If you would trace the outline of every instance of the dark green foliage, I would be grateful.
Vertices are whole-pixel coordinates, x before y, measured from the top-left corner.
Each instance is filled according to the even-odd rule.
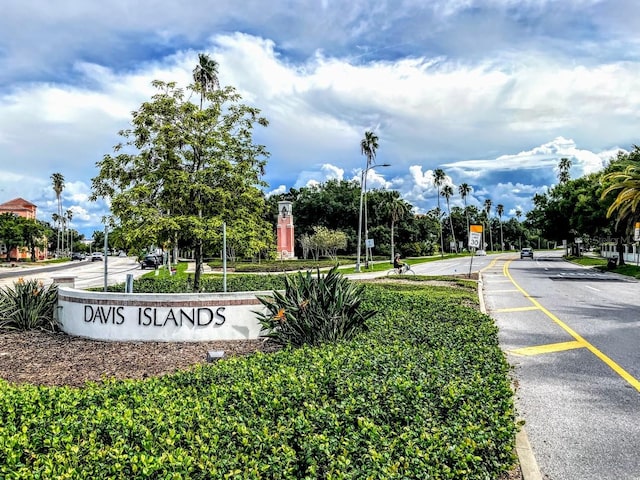
[[[259,264],[255,263],[237,263],[235,266],[235,272],[282,272],[304,270],[319,268],[332,267],[337,265],[351,264],[355,262],[355,260],[351,259],[339,261],[328,259],[323,259],[319,260],[295,260],[281,261],[263,262]]]
[[[285,293],[274,291],[272,297],[258,298],[267,309],[267,313],[257,312],[259,320],[264,330],[268,332],[265,336],[282,345],[290,345],[296,347],[348,340],[366,329],[366,320],[376,314],[374,309],[366,311],[360,308],[364,286],[353,283],[337,271],[337,267],[333,267],[326,275],[321,275],[318,269],[315,278],[310,271],[285,278]]]
[[[54,310],[57,303],[57,287],[53,284],[45,288],[41,281],[19,279],[12,288],[6,287],[0,289],[0,329],[28,330],[35,329],[41,329],[53,331],[57,328],[54,318]]]
[[[176,276],[172,277],[144,277],[134,280],[133,292],[142,293],[193,293],[193,276],[189,275],[185,277]],[[229,275],[227,279],[227,292],[234,292],[275,290],[284,288],[285,275]],[[200,282],[200,293],[214,293],[223,291],[223,275],[202,275]],[[124,292],[124,284],[117,284],[108,287],[108,291],[115,292]]]
[[[392,291],[382,286],[366,286],[363,308],[380,312],[368,321],[370,330],[353,341],[229,359],[170,376],[140,381],[117,381],[89,385],[81,389],[12,386],[0,380],[0,478],[24,479],[39,478],[343,479],[497,479],[514,464],[515,420],[507,364],[499,347],[493,319],[460,305],[462,298],[473,302],[473,291],[455,289],[456,299],[449,299],[450,288],[421,286],[397,285]]]

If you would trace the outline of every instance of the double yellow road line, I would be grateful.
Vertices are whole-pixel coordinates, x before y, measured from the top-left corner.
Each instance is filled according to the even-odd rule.
[[[511,282],[518,291],[534,305],[530,306],[496,310],[496,312],[508,312],[538,310],[542,312],[571,336],[575,339],[573,341],[529,347],[511,350],[510,353],[518,355],[535,355],[545,353],[557,352],[580,348],[586,348],[615,372],[633,387],[640,392],[640,381],[630,374],[614,361],[585,339],[579,334],[542,305],[534,298],[530,295],[514,280],[509,271],[509,265],[514,260],[507,260],[503,267],[503,273]],[[495,264],[492,263],[488,268]]]

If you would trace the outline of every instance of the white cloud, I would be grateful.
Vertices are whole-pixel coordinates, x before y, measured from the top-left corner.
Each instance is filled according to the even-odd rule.
[[[4,199],[21,196],[37,203],[45,216],[56,210],[49,175],[61,171],[70,185],[62,196],[88,228],[100,229],[102,203],[87,202],[96,162],[118,141],[117,131],[128,126],[132,111],[153,94],[152,79],[174,80],[184,87],[190,82],[198,51],[206,51],[218,61],[221,84],[234,84],[247,102],[262,109],[271,126],[255,131],[256,139],[271,151],[266,180],[280,186],[271,193],[342,177],[353,171],[357,179],[365,161],[358,146],[365,130],[374,129],[380,140],[376,160],[393,166],[368,172],[368,187],[398,189],[423,211],[435,206],[437,193],[431,176],[434,168],[445,168],[451,186],[465,181],[475,186],[474,201],[482,201],[483,196],[499,196],[526,209],[525,195],[556,182],[555,167],[562,156],[573,160],[572,177],[599,170],[619,149],[633,145],[637,136],[637,113],[640,109],[640,63],[629,52],[637,51],[638,40],[618,35],[609,19],[621,14],[607,11],[597,0],[563,2],[500,0],[481,2],[475,0],[378,2],[374,8],[362,2],[310,2],[293,13],[288,3],[275,1],[266,12],[259,1],[219,2],[219,16],[202,15],[204,3],[197,2],[188,10],[169,2],[131,7],[110,0],[77,8],[77,2],[59,1],[54,8],[46,2],[30,0],[9,8],[0,20],[0,39],[4,45],[0,77],[13,79],[0,88],[0,193]],[[591,28],[589,40],[571,35],[579,11]],[[483,12],[471,22],[467,14],[480,6]],[[520,13],[517,21],[505,13],[517,6]],[[76,38],[92,38],[90,52],[80,42]],[[539,28],[525,28],[529,20]]]

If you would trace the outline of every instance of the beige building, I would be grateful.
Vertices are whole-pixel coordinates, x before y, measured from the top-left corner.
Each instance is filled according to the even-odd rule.
[[[16,198],[7,202],[0,204],[0,214],[7,213],[12,213],[24,218],[36,220],[37,206],[34,204],[22,198]],[[26,247],[19,247],[12,250],[9,255],[10,258],[18,260],[25,259],[30,259],[30,253]],[[43,261],[47,256],[46,246],[44,250],[36,248],[36,258]],[[0,255],[6,256],[6,246],[0,243]]]

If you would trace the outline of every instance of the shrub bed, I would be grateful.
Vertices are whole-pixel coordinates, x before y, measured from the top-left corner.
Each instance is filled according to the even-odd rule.
[[[369,330],[349,342],[234,358],[173,375],[141,381],[109,381],[80,388],[15,387],[0,381],[0,478],[100,478],[377,479],[403,478],[496,479],[514,464],[515,423],[507,363],[498,345],[496,328],[490,318],[460,303],[474,302],[473,290],[437,287],[398,286],[367,285],[363,306],[379,312],[369,320]]]

